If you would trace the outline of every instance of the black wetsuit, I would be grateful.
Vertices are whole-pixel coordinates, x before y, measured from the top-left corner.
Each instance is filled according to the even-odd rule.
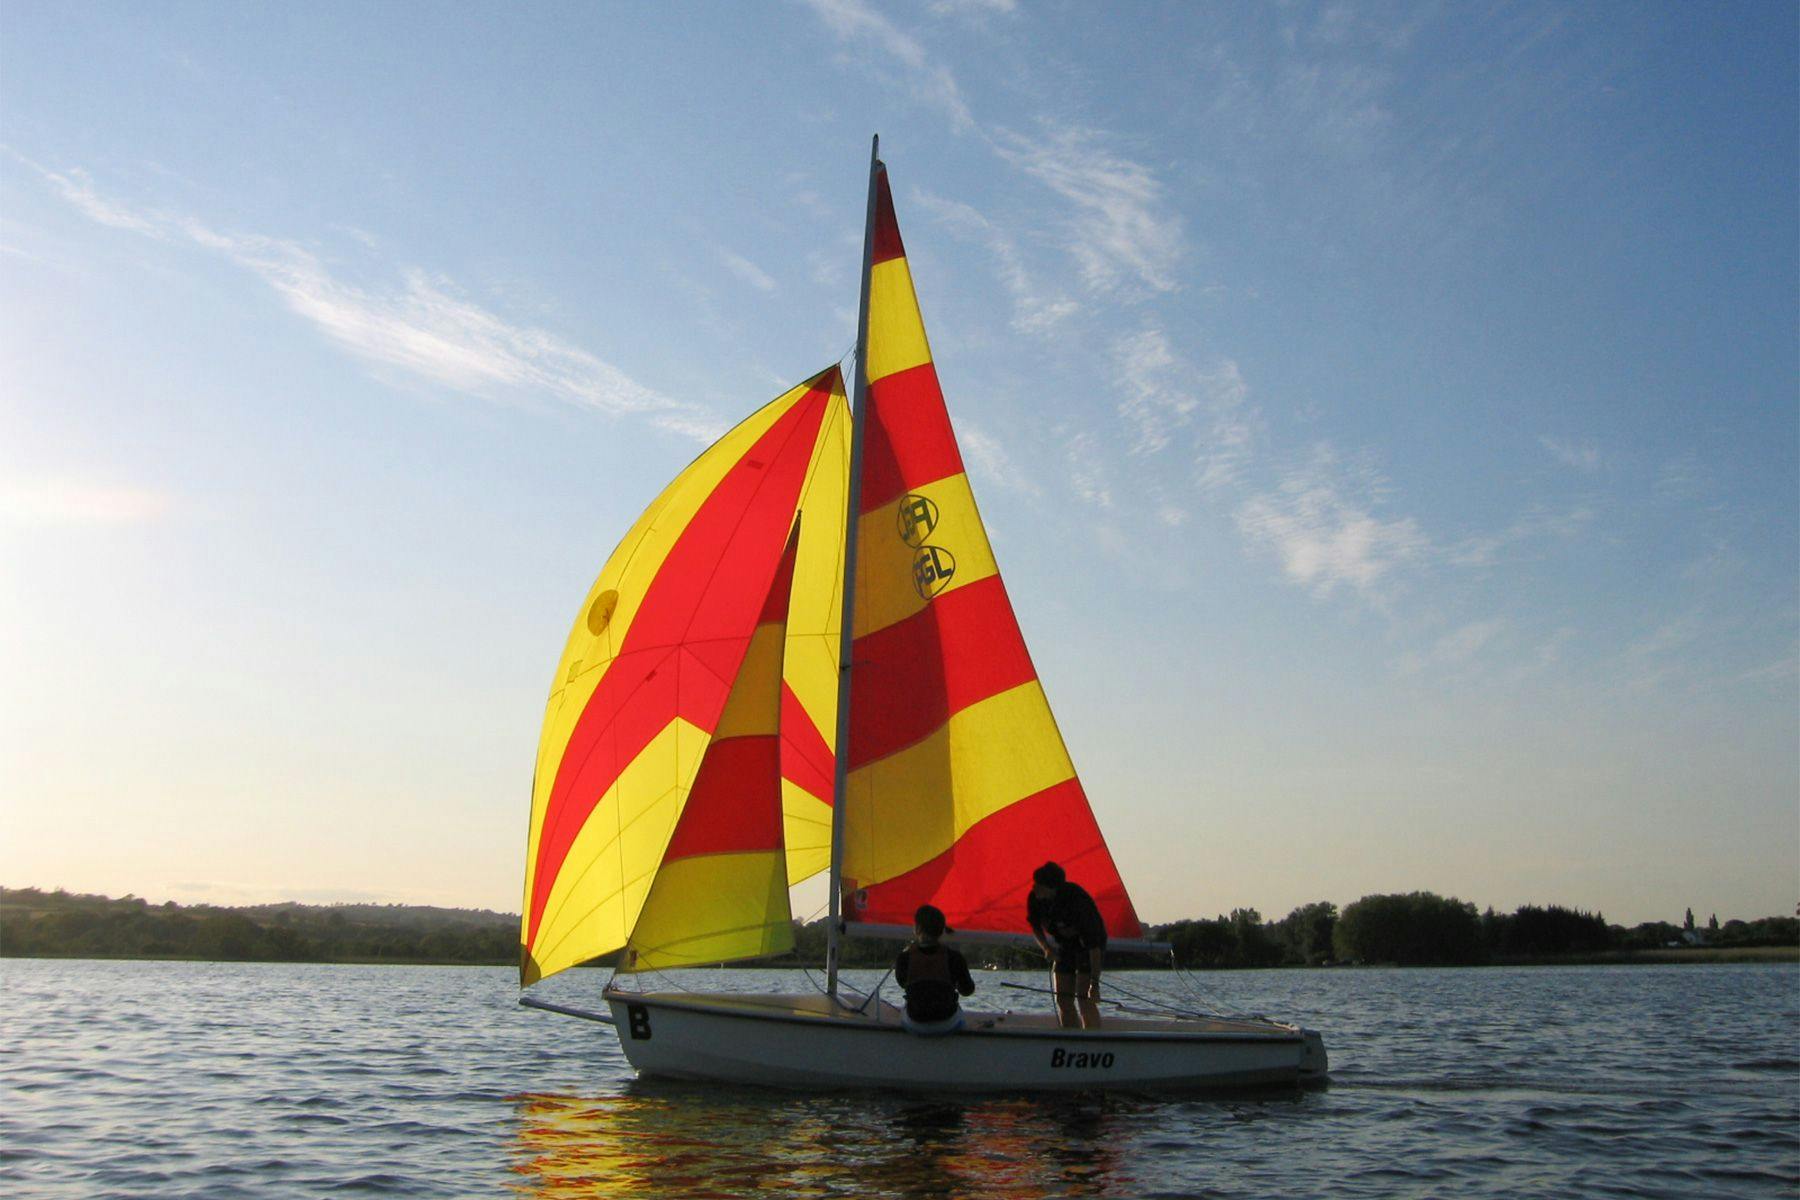
[[[907,1015],[915,1022],[930,1023],[946,1020],[958,1011],[958,994],[965,996],[974,994],[975,986],[965,959],[958,951],[941,945],[929,947],[910,945],[896,959],[894,970],[895,981],[905,990]]]
[[[1027,918],[1032,930],[1040,935],[1048,934],[1055,946],[1054,971],[1061,973],[1088,973],[1092,971],[1091,951],[1106,949],[1107,934],[1103,920],[1095,902],[1085,889],[1071,881],[1058,885],[1055,895],[1047,901],[1041,901],[1033,894],[1028,897]]]

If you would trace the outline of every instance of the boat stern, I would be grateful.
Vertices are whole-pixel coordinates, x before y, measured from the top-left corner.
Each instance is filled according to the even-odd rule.
[[[1302,1029],[1303,1045],[1298,1071],[1298,1079],[1301,1084],[1324,1083],[1328,1077],[1329,1069],[1328,1057],[1322,1035],[1317,1031]]]

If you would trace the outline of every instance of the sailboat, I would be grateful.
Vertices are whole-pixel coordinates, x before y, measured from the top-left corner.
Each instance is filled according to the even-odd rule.
[[[1025,907],[1033,867],[1053,859],[1096,900],[1114,950],[1151,949],[1040,686],[972,493],[931,356],[878,141],[872,143],[854,378],[834,364],[753,413],[690,463],[628,531],[586,596],[554,676],[536,763],[521,920],[521,987],[602,956],[617,956],[601,1011],[522,994],[521,1004],[615,1025],[625,1056],[641,1074],[783,1086],[953,1090],[1195,1087],[1297,1083],[1326,1074],[1322,1037],[1291,1023],[1208,1014],[1110,1013],[1096,1029],[1061,1028],[1050,1012],[973,1012],[957,1034],[924,1038],[904,1030],[897,1007],[840,979],[840,951],[849,937],[907,937],[918,905],[937,905],[961,940],[1032,944]],[[700,993],[644,985],[668,970],[779,955],[795,947],[788,888],[827,871],[827,944],[823,986],[792,994]]]

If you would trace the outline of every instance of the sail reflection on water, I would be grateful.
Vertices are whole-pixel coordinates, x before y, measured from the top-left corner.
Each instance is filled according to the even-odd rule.
[[[520,1194],[544,1200],[650,1196],[712,1197],[821,1195],[891,1198],[979,1195],[993,1198],[1121,1197],[1135,1194],[1123,1152],[1139,1102],[1114,1098],[1017,1097],[941,1102],[868,1095],[793,1097],[642,1081],[613,1096],[526,1095],[515,1099],[517,1122],[513,1153]]]

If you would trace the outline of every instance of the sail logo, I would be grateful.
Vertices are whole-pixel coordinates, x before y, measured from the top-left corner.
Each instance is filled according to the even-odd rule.
[[[913,560],[913,577],[915,588],[923,599],[929,600],[944,589],[955,572],[955,558],[950,552],[939,547],[927,545],[919,548]]]
[[[927,543],[927,539],[939,524],[940,513],[937,504],[927,496],[909,493],[900,499],[896,512],[898,533],[903,542],[916,550],[912,562],[913,583],[921,599],[930,600],[945,588],[955,573],[955,557],[950,551]]]
[[[939,513],[937,505],[929,497],[913,494],[902,496],[897,508],[897,515],[899,535],[906,544],[915,548],[922,547],[938,523]]]

